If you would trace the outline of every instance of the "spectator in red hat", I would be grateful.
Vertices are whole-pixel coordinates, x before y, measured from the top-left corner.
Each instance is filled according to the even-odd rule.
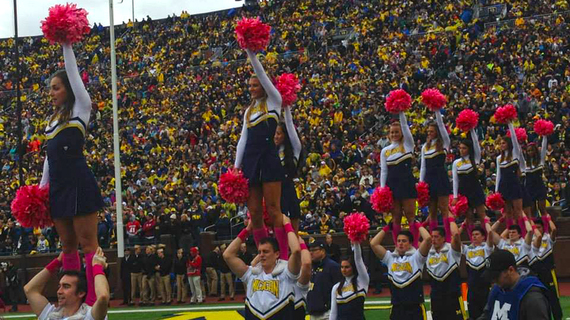
[[[202,293],[200,281],[201,275],[202,259],[200,255],[197,247],[193,247],[189,250],[191,255],[187,263],[187,274],[192,296],[191,297],[191,303],[197,303],[199,304],[203,302],[203,298]]]

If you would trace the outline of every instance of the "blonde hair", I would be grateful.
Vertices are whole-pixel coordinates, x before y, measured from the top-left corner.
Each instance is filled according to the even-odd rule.
[[[251,112],[254,107],[255,107],[256,101],[257,100],[253,99],[252,100],[246,111],[245,117],[246,121],[246,125],[249,126]],[[267,113],[268,112],[267,103],[267,94],[263,88],[265,95],[265,97],[261,100],[260,105],[260,107],[263,113]],[[253,74],[250,79],[253,78],[257,79],[259,82],[257,75]]]

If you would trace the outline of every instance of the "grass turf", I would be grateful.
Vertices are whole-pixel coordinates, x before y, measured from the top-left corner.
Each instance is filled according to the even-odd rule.
[[[237,307],[242,307],[244,304],[218,304],[214,305],[204,305],[197,307],[188,306],[185,308],[193,310],[175,310],[178,309],[184,309],[173,306],[162,307],[162,306],[139,308],[113,308],[108,315],[109,320],[151,320],[155,319],[174,320],[222,320],[243,319],[239,312],[234,309]],[[376,304],[365,306],[365,315],[367,319],[384,320],[389,319],[390,309],[386,299],[367,299],[368,302],[375,302]],[[561,302],[565,319],[570,317],[570,297],[562,297]],[[22,314],[5,314],[4,319],[21,319],[25,320],[32,319],[36,317],[28,317]],[[429,310],[429,303],[426,303],[427,310]]]

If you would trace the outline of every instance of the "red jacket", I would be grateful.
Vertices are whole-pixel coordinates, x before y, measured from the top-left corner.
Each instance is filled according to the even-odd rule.
[[[135,221],[131,221],[127,223],[127,227],[126,227],[128,236],[129,235],[137,235],[140,230],[141,230],[141,226],[139,222],[136,219]]]
[[[194,258],[190,257],[191,258],[187,260],[187,276],[201,276],[202,259],[200,255],[195,256]]]

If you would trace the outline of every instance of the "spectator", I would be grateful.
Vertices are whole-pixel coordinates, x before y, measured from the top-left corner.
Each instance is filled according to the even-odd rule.
[[[331,291],[333,286],[342,279],[342,277],[339,264],[327,257],[324,244],[318,241],[316,241],[310,244],[310,251],[313,267],[311,282],[312,284],[307,295],[307,311],[311,318],[316,320],[329,318],[331,303]]]
[[[157,250],[158,260],[158,268],[160,276],[160,280],[158,286],[162,300],[162,305],[170,305],[172,296],[172,287],[170,281],[170,275],[172,268],[173,259],[170,257],[165,256],[164,250],[165,249],[161,248]]]
[[[341,261],[339,261],[341,256],[340,246],[337,244],[333,243],[333,239],[332,234],[328,233],[325,237],[325,242],[324,246],[326,253],[327,257],[338,263]]]
[[[187,274],[190,287],[192,295],[190,303],[193,304],[195,303],[200,304],[203,302],[202,290],[200,281],[201,277],[202,259],[198,251],[198,247],[192,247],[190,251],[191,255],[187,262]]]
[[[157,257],[152,246],[147,246],[145,250],[145,256],[143,261],[144,269],[141,294],[142,296],[140,306],[154,306],[157,294],[156,289],[156,273],[159,266]]]
[[[228,286],[228,292],[230,296],[230,300],[234,300],[235,291],[234,284],[232,277],[232,274],[226,262],[223,258],[223,254],[226,249],[226,245],[222,244],[220,247],[220,254],[218,260],[218,264],[221,281],[220,292],[220,297],[217,301],[224,301],[226,294],[226,286]]]
[[[140,222],[136,219],[135,215],[130,215],[129,220],[129,221],[126,226],[127,235],[128,237],[128,241],[129,245],[133,245],[138,244],[138,242],[142,228]]]
[[[186,269],[188,258],[184,253],[183,249],[181,248],[177,250],[177,254],[174,259],[173,266],[173,270],[176,277],[177,299],[177,303],[180,304],[186,302],[188,291],[185,280],[187,268]]]
[[[121,287],[123,291],[123,301],[121,305],[130,305],[133,300],[129,301],[131,297],[131,282],[133,262],[135,256],[131,254],[131,248],[125,248],[124,253],[124,257],[120,259],[120,269]]]
[[[210,251],[207,255],[204,263],[206,268],[207,284],[208,296],[217,296],[218,281],[218,277],[217,270],[219,270],[219,263],[221,256],[219,247],[215,247],[214,250]]]
[[[136,294],[138,292],[141,299],[140,303],[144,305],[143,295],[143,278],[144,264],[145,260],[141,253],[141,249],[140,245],[134,245],[134,255],[130,263],[131,285],[131,297],[129,305],[131,306],[134,305]]]

